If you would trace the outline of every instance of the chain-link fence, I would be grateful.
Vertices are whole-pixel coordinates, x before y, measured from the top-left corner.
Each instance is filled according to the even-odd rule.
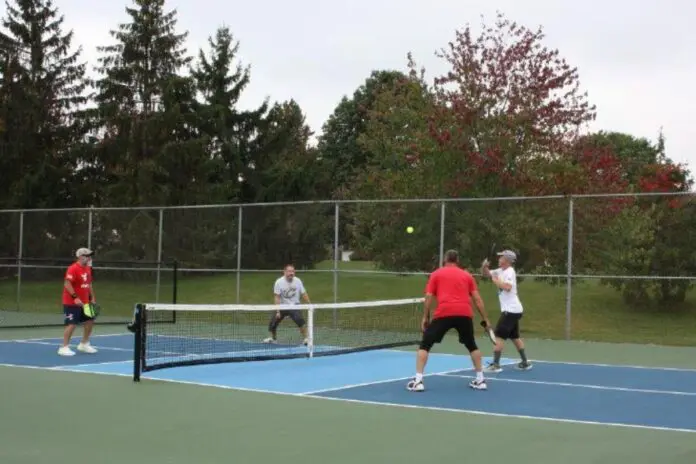
[[[0,327],[61,323],[60,298],[64,271],[76,248],[86,246],[94,249],[95,289],[112,321],[128,322],[136,302],[230,303],[272,303],[272,285],[286,263],[293,263],[315,302],[375,300],[421,296],[428,273],[440,265],[444,250],[459,249],[463,264],[477,275],[482,259],[496,260],[495,252],[507,247],[516,251],[520,293],[529,315],[526,324],[528,336],[569,338],[591,320],[606,320],[606,330],[617,332],[615,316],[619,310],[635,311],[635,324],[655,324],[646,314],[672,311],[671,317],[680,318],[696,299],[692,287],[696,274],[696,204],[691,193],[460,199],[297,202],[259,204],[65,210],[0,210]],[[498,305],[494,288],[479,281],[490,313],[495,314]]]

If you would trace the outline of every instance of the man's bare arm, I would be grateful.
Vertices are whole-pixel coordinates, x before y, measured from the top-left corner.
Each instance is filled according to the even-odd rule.
[[[476,307],[481,317],[486,323],[487,326],[490,326],[490,321],[486,312],[484,303],[478,291],[472,292],[472,297],[474,301]]]
[[[498,277],[494,277],[493,276],[492,281],[497,288],[507,291],[509,291],[513,288],[511,283],[507,283],[503,281]]]
[[[491,275],[491,273],[489,267],[489,263],[488,259],[485,259],[482,264],[481,268],[481,272],[484,277],[490,277]]]
[[[434,297],[431,293],[426,293],[425,297],[424,306],[424,311],[421,325],[421,329],[424,331],[429,323],[432,306],[433,304]]]
[[[64,282],[64,286],[70,295],[76,295],[76,293],[72,284],[67,278]],[[75,302],[76,304],[80,304],[84,303],[79,298],[75,298]]]

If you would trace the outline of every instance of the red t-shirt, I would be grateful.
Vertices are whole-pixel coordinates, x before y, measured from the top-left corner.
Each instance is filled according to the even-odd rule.
[[[425,289],[426,293],[432,294],[437,299],[437,306],[434,313],[433,318],[438,318],[452,316],[464,316],[473,317],[473,312],[471,300],[471,296],[477,289],[476,281],[470,273],[459,267],[454,265],[447,265],[438,269],[431,274]]]
[[[90,266],[83,266],[76,262],[67,269],[65,276],[65,279],[71,283],[77,297],[85,304],[90,301],[90,289],[92,281],[92,271]],[[74,299],[64,286],[62,300],[64,305],[74,305],[75,303]]]

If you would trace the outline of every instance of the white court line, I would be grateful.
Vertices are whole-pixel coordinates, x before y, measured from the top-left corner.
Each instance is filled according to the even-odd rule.
[[[413,379],[414,375],[403,377],[383,380],[360,383],[356,384],[346,385],[339,387],[332,388],[313,391],[301,393],[301,395],[305,395],[309,396],[328,392],[345,390],[355,388],[374,385],[394,382]],[[461,367],[459,368],[445,371],[429,373],[424,374],[424,378],[441,375],[451,375],[456,372],[473,371],[475,367]],[[511,362],[501,364],[504,365],[510,365],[515,362]],[[473,375],[471,378],[475,378]]]
[[[684,396],[696,396],[696,392],[688,392],[661,390],[641,389],[623,387],[615,387],[599,385],[569,383],[563,382],[557,382],[517,379],[513,379],[494,377],[487,377],[487,379],[496,382],[525,383],[534,384],[556,386],[570,387],[617,391],[628,392],[677,395]],[[439,373],[435,375],[446,377],[467,378],[475,378],[474,376],[460,375],[449,373]]]
[[[348,399],[328,396],[310,395],[306,393],[291,393],[248,388],[179,380],[143,377],[141,380],[217,388],[227,390],[269,394],[281,396],[310,399],[315,399],[387,407],[421,410],[425,410],[493,417],[522,419],[569,424],[588,425],[659,431],[690,433],[696,433],[696,429],[689,429],[606,422],[567,419],[547,417],[487,412],[472,410],[425,406],[363,400]],[[0,363],[0,366],[75,373],[82,374],[111,375],[132,378],[132,374],[125,374],[109,372],[88,371],[73,369],[57,369],[41,367],[7,364]],[[484,391],[477,394],[486,395]]]
[[[309,396],[328,392],[339,391],[355,388],[374,385],[413,379],[413,375],[408,376],[375,381],[346,385],[337,387],[300,393],[300,394]],[[436,375],[443,375],[451,373],[464,371],[470,369],[461,368],[424,375],[424,377]]]
[[[696,373],[696,368],[659,367],[643,366],[635,365],[613,364],[591,363],[560,361],[536,360],[529,360],[532,362],[542,364],[559,364],[564,365],[587,366],[597,367],[618,368],[638,369],[647,370],[662,370],[667,371],[690,372]]]
[[[4,343],[19,342],[19,343],[26,342],[36,342],[52,340],[59,340],[63,337],[42,337],[40,338],[18,339],[4,339],[0,340],[0,343]],[[93,335],[89,338],[102,337],[111,337],[118,336],[120,337],[125,336],[130,334],[128,333],[120,333],[118,334],[99,334]]]
[[[53,366],[47,369],[54,370],[66,370],[71,368],[84,367],[100,366],[104,365],[125,364],[133,364],[133,359],[128,360],[114,361],[109,361],[94,363],[88,363],[68,365],[61,365]]]
[[[621,368],[665,371],[688,372],[696,373],[696,368],[684,368],[672,367],[633,365],[619,364],[594,363],[563,361],[557,361],[534,359],[529,360],[538,364],[554,364],[576,366],[584,366],[614,368]],[[0,343],[23,342],[38,342],[55,339],[58,340],[58,337],[45,337],[41,338],[0,340]],[[114,337],[133,336],[129,333],[121,333],[117,334],[101,334],[93,335],[92,338],[97,337]],[[468,357],[468,353],[432,353],[441,356]],[[416,354],[414,351],[395,349],[387,349],[382,351]],[[221,339],[211,339],[196,337],[191,337],[196,340],[228,341]],[[174,338],[181,338],[174,335],[158,335],[158,336]],[[174,353],[153,351],[159,353],[182,355],[182,353]],[[121,349],[128,351],[133,350]]]
[[[305,398],[319,399],[326,400],[378,406],[383,406],[411,409],[427,410],[456,413],[460,413],[483,416],[534,420],[561,423],[587,425],[604,426],[639,429],[646,430],[656,430],[673,432],[696,433],[696,429],[689,429],[642,425],[619,423],[580,420],[557,418],[541,416],[533,416],[514,414],[497,413],[472,410],[425,406],[384,402],[340,398],[336,397],[299,395]],[[478,394],[485,395],[485,391]],[[415,395],[424,393],[412,393]]]

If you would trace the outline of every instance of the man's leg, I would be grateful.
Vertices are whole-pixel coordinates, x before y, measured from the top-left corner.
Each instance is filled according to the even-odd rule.
[[[416,373],[414,379],[408,382],[407,389],[411,391],[424,391],[423,377],[425,368],[427,364],[429,353],[435,343],[440,343],[450,327],[446,319],[434,319],[426,329],[424,333],[416,355]]]
[[[494,355],[493,362],[487,366],[486,370],[487,372],[496,373],[502,372],[502,369],[500,365],[500,360],[501,358],[505,340],[509,338],[509,334],[511,330],[511,320],[508,313],[502,313],[499,319],[494,330],[496,337],[496,343],[494,347]]]
[[[77,324],[80,320],[75,307],[64,305],[63,309],[64,315],[64,324],[63,343],[57,353],[62,356],[72,356],[76,353],[69,348],[71,338],[73,334]]]
[[[81,311],[81,321],[83,328],[83,335],[80,343],[78,344],[77,349],[82,352],[92,354],[96,353],[98,351],[90,345],[90,337],[93,330],[94,318],[86,317]],[[82,307],[80,310],[82,311]]]
[[[270,335],[271,336],[263,340],[266,343],[275,343],[277,339],[277,328],[284,317],[285,317],[282,311],[280,317],[277,317],[277,313],[273,312],[270,317],[268,329]]]
[[[303,344],[306,345],[308,344],[308,340],[307,329],[306,323],[300,311],[298,310],[292,310],[289,315],[294,322],[297,326],[303,338]]]
[[[511,332],[510,338],[511,338],[514,345],[518,351],[520,355],[521,361],[517,366],[518,369],[524,370],[528,370],[532,368],[532,364],[528,361],[525,350],[525,346],[523,341],[520,336],[519,327],[519,319],[521,318],[521,314]]]
[[[459,340],[461,344],[465,345],[470,354],[476,375],[476,378],[470,382],[469,387],[479,390],[484,390],[488,388],[483,374],[482,361],[482,354],[476,343],[473,321],[473,318],[463,317],[458,319],[457,329],[459,336]]]

